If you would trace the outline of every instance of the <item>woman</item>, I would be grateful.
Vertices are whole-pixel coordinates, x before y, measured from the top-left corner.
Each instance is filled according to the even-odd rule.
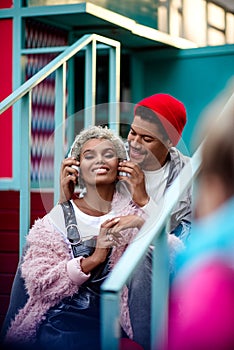
[[[6,334],[5,341],[7,345],[45,349],[100,349],[99,297],[101,284],[144,222],[143,212],[132,201],[127,189],[122,190],[124,185],[119,186],[117,179],[118,163],[126,157],[123,142],[108,129],[94,126],[87,130],[83,130],[76,138],[72,150],[72,158],[66,159],[63,164],[62,171],[66,173],[66,181],[75,180],[78,174],[70,165],[74,162],[74,156],[80,168],[79,174],[79,181],[83,183],[86,189],[83,195],[54,207],[51,212],[41,219],[37,220],[27,236],[26,250],[20,268],[21,274],[27,293],[26,303],[19,308],[12,320]],[[132,337],[132,333],[127,304],[127,287],[122,292],[122,300],[121,325],[128,337]]]

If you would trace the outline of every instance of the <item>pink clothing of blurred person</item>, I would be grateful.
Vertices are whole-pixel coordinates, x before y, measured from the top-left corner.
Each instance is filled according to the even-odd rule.
[[[221,114],[219,114],[217,102],[210,114],[210,119],[206,119],[205,133],[206,137],[202,150],[202,166],[199,178],[196,208],[196,219],[193,225],[191,239],[185,251],[177,257],[177,273],[172,284],[170,296],[168,342],[163,346],[163,350],[234,350],[234,222],[233,218],[234,208],[234,144],[233,140],[234,120],[234,94],[231,98],[223,95]],[[224,97],[228,102],[223,109]],[[215,120],[214,116],[221,117]]]

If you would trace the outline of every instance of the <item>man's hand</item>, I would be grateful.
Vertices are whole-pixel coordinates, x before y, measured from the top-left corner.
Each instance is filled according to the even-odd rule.
[[[109,252],[112,247],[117,245],[119,242],[119,238],[121,238],[121,234],[111,234],[109,233],[109,229],[119,221],[119,218],[113,218],[115,219],[105,221],[101,226],[100,229],[99,234],[96,238],[96,246],[94,251],[93,254],[88,257],[84,259],[82,259],[81,263],[82,271],[87,274],[91,272],[92,270],[105,261]]]
[[[79,161],[77,161],[74,157],[70,157],[65,159],[64,159],[61,165],[60,176],[60,194],[59,203],[62,203],[66,201],[71,199],[74,192],[75,186],[76,185],[79,174],[76,168],[71,167],[74,166],[78,167],[79,165]]]
[[[149,200],[149,197],[146,191],[145,184],[145,177],[144,173],[137,164],[130,161],[124,161],[119,163],[118,171],[127,173],[127,176],[118,176],[119,180],[125,181],[129,186],[134,202],[141,207],[147,204]]]
[[[131,228],[136,228],[140,229],[144,223],[145,221],[143,218],[137,215],[130,214],[130,215],[121,216],[117,218],[114,218],[106,220],[105,225],[109,227],[108,232],[114,235],[117,235],[120,231]]]

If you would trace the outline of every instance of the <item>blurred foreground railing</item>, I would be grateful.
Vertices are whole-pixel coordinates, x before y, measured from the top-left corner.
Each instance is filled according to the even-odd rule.
[[[125,252],[107,279],[101,287],[101,316],[102,332],[101,337],[103,350],[115,350],[119,349],[119,338],[120,334],[119,319],[120,307],[119,309],[121,291],[123,287],[130,279],[134,271],[144,257],[150,245],[154,245],[156,249],[153,250],[152,294],[151,307],[151,349],[157,349],[157,345],[161,338],[166,336],[167,330],[168,302],[169,276],[169,267],[168,256],[167,237],[165,229],[171,212],[186,189],[191,185],[199,170],[201,161],[200,158],[201,145],[191,158],[191,162],[186,165],[167,192],[165,196],[164,205],[164,209],[156,223],[153,217],[144,225],[137,236]],[[144,308],[144,304],[139,306]]]

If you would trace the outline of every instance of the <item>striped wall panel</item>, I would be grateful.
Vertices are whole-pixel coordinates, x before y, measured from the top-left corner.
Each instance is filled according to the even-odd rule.
[[[31,159],[31,175],[32,187],[40,188],[53,186],[53,168],[54,140],[53,136],[54,126],[54,113],[55,91],[55,75],[53,74],[33,89],[32,96],[32,136]],[[68,33],[65,31],[49,25],[30,19],[26,19],[25,38],[25,48],[35,48],[55,46],[66,46],[68,43],[67,37]],[[31,54],[26,56],[25,61],[25,79],[27,80],[52,60],[57,54]]]

